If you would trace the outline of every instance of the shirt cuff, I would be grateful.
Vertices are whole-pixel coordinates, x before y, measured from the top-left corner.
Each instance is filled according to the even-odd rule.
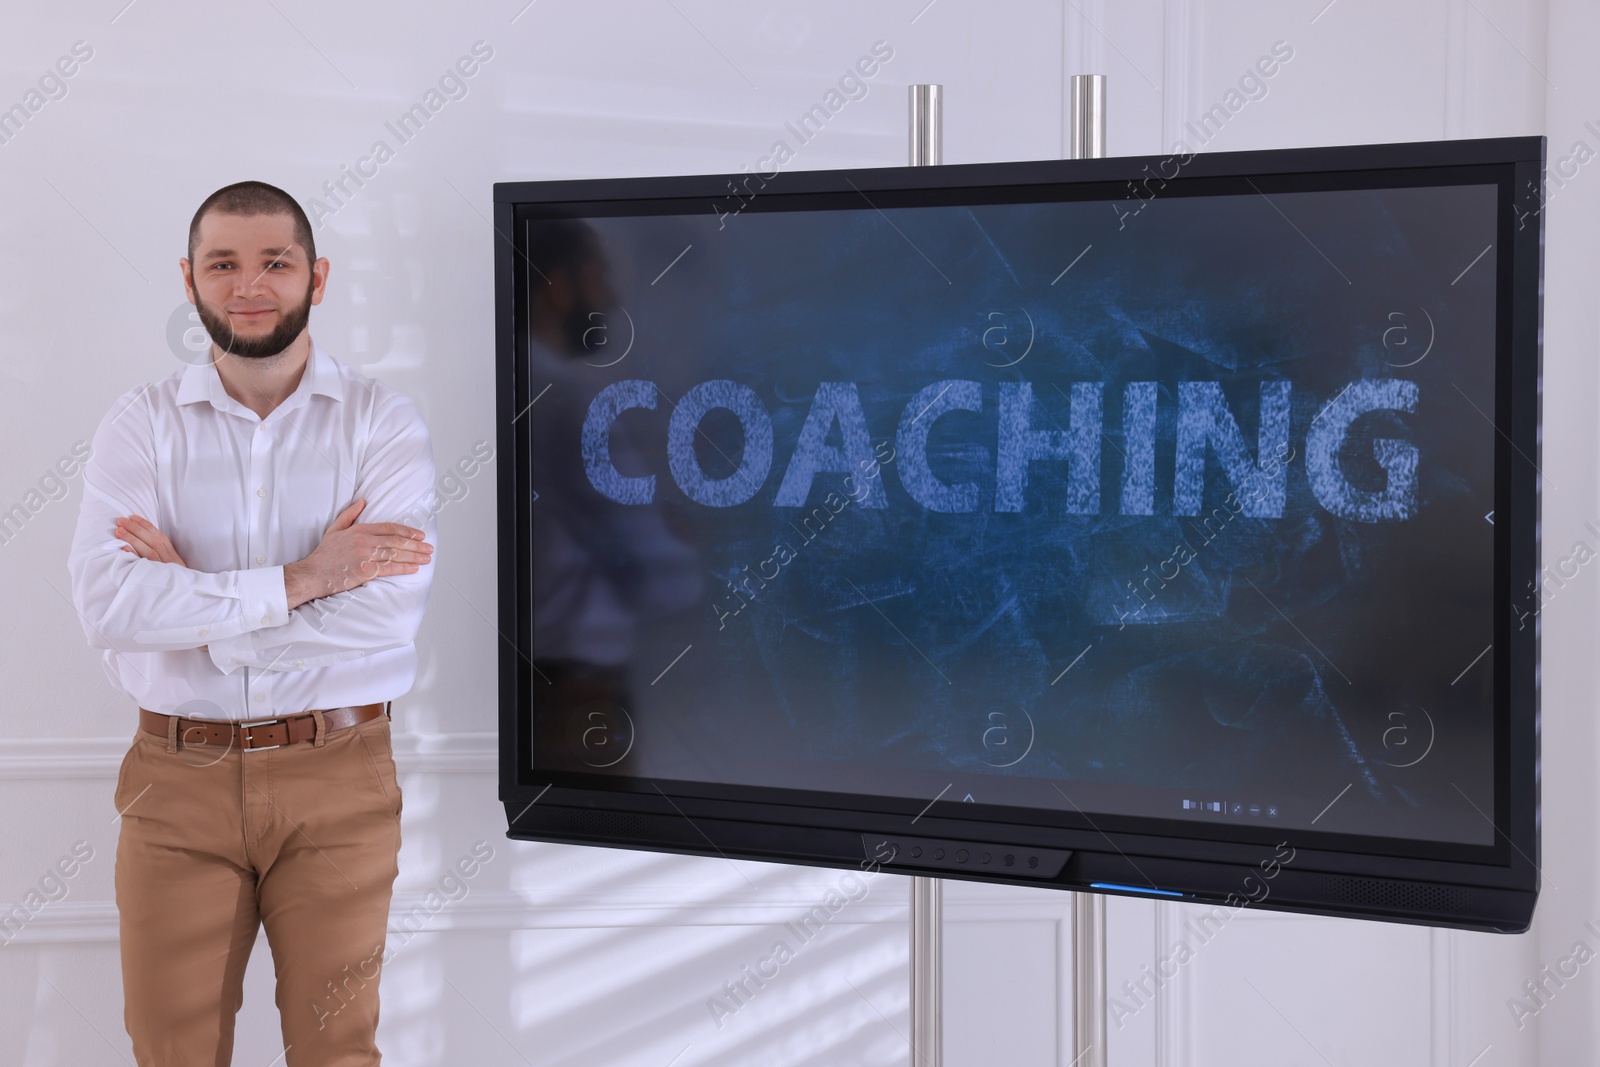
[[[253,632],[246,632],[231,637],[212,640],[208,642],[206,651],[213,663],[223,674],[228,674],[245,664],[246,658],[254,653]]]
[[[245,623],[249,630],[286,624],[289,617],[284,566],[251,569],[238,572],[238,594]]]

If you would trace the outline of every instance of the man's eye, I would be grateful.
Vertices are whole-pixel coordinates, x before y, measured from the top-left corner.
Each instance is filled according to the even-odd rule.
[[[270,267],[287,267],[287,264],[281,261],[276,261],[268,265]]]

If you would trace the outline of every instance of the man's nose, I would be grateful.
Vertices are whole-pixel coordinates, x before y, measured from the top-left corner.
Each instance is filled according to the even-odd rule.
[[[263,287],[262,280],[266,271],[252,271],[242,270],[236,273],[234,289],[237,295],[250,295],[260,291]]]

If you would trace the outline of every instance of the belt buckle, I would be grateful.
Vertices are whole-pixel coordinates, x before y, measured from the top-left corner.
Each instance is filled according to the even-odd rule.
[[[264,751],[284,747],[284,745],[260,746],[252,746],[250,728],[275,723],[286,723],[286,719],[282,717],[273,717],[268,719],[242,722],[238,724],[243,736],[243,742],[241,746],[241,751]]]

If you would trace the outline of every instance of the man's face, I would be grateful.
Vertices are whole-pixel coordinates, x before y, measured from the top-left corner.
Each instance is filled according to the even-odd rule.
[[[181,260],[187,292],[212,340],[223,351],[248,360],[279,355],[306,330],[310,306],[321,303],[328,270],[327,259],[308,262],[305,251],[293,238],[293,218],[287,214],[241,216],[210,212],[202,219],[193,262]]]

